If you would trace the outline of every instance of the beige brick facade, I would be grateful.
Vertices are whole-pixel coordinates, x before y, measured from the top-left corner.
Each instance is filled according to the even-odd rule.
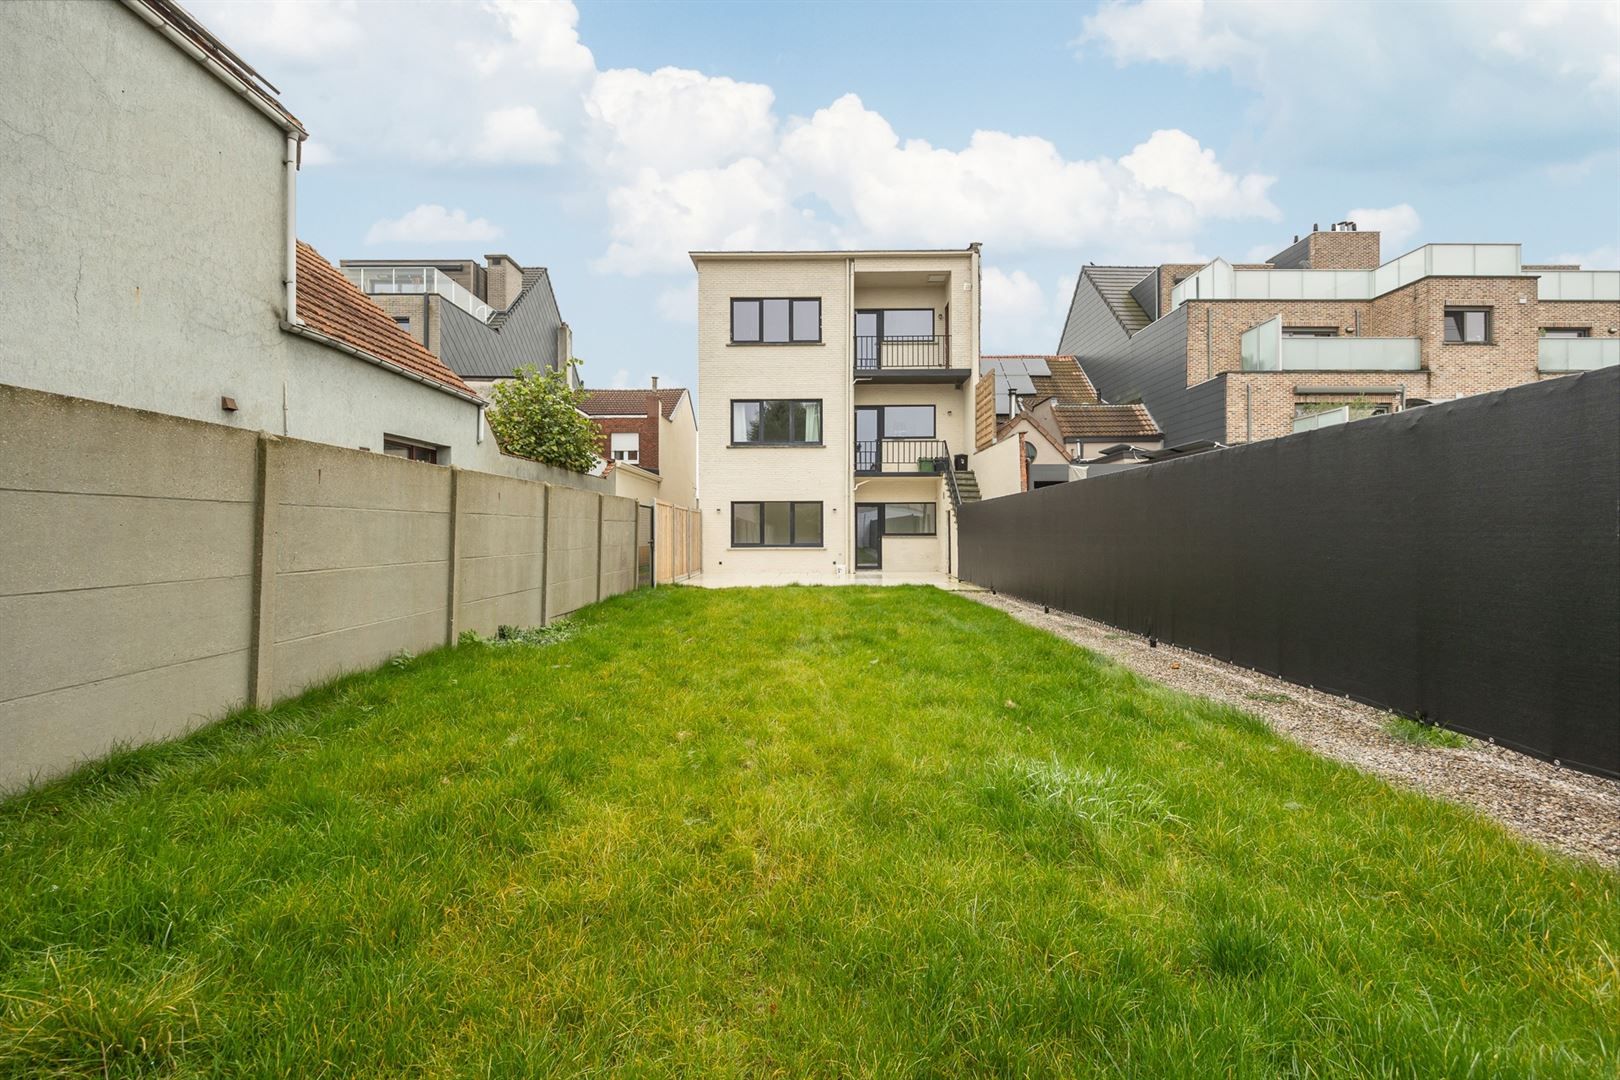
[[[910,404],[934,406],[936,438],[945,441],[953,454],[973,452],[979,328],[978,253],[967,249],[955,252],[698,254],[699,468],[702,480],[704,574],[709,579],[828,581],[855,570],[855,503],[934,501],[938,528],[935,537],[894,537],[884,543],[884,571],[937,572],[947,570],[953,520],[943,477],[854,475],[854,410],[857,405]],[[854,365],[854,312],[861,309],[932,308],[938,330],[949,333],[949,368],[968,373],[962,386],[941,378],[902,383],[857,381]],[[740,446],[732,444],[732,401],[757,399],[813,399],[822,403],[822,437],[820,445]],[[819,298],[822,339],[816,343],[754,344],[731,341],[731,300],[738,298]],[[755,501],[821,502],[823,543],[812,547],[732,546],[732,503]]]

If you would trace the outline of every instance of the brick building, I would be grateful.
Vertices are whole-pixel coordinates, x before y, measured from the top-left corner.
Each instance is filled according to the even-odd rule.
[[[1226,263],[1082,267],[1058,351],[1076,355],[1106,401],[1145,403],[1171,445],[1207,440],[1231,445],[1620,363],[1620,271],[1522,263],[1518,244],[1431,244],[1380,264],[1379,235],[1344,222],[1327,231],[1314,230],[1263,264]]]
[[[522,266],[506,254],[487,254],[483,265],[475,259],[341,259],[343,273],[394,319],[396,325],[437,356],[475,390],[485,394],[494,383],[512,378],[517,367],[532,366],[540,370],[560,370],[572,357],[571,329],[561,316],[548,269]],[[569,368],[571,383],[578,385],[577,373]]]
[[[658,388],[656,377],[651,388],[586,390],[581,410],[595,421],[602,433],[599,455],[613,467],[634,466],[633,472],[650,474],[657,500],[683,507],[697,506],[697,432],[695,408],[690,393],[684,388]]]

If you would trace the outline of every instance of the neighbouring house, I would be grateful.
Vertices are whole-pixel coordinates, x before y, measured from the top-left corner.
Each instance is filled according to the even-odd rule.
[[[1146,448],[1162,446],[1162,435],[1147,408],[1139,403],[1115,405],[1105,403],[1073,356],[1019,354],[983,356],[980,364],[982,384],[975,406],[983,413],[975,425],[981,450],[1016,435],[1024,437],[1030,488],[1049,486],[1079,477],[1072,465],[1124,441]]]
[[[630,389],[587,389],[580,410],[593,419],[602,433],[599,454],[609,466],[605,474],[615,482],[615,493],[637,498],[642,503],[660,501],[688,509],[698,505],[697,466],[697,418],[691,395],[685,388],[659,388],[655,377],[650,388]]]
[[[698,275],[699,459],[703,490],[703,573],[708,581],[834,581],[850,573],[945,574],[955,569],[955,512],[963,502],[1027,486],[1017,440],[980,450],[974,445],[975,396],[979,391],[980,252],[977,244],[960,251],[693,252]]]
[[[439,357],[477,392],[486,393],[497,382],[510,379],[518,367],[568,371],[571,385],[579,386],[578,372],[566,364],[572,357],[572,331],[560,314],[550,274],[545,267],[524,267],[506,254],[487,254],[483,265],[475,259],[342,259],[339,264],[345,274],[393,318],[399,327]]]
[[[1145,403],[1171,445],[1201,442],[1239,443],[1620,363],[1620,271],[1523,262],[1517,243],[1430,244],[1381,263],[1379,234],[1344,221],[1325,231],[1315,229],[1266,262],[1082,267],[1057,352],[1076,356],[1106,401]]]
[[[348,447],[602,490],[607,484],[502,454],[484,422],[484,401],[464,380],[407,334],[295,234],[296,180],[304,128],[253,69],[176,4],[158,0],[122,3],[13,4],[0,7],[0,199],[8,232],[1,253],[7,286],[0,294],[0,383]],[[47,251],[62,273],[38,274],[37,258]]]

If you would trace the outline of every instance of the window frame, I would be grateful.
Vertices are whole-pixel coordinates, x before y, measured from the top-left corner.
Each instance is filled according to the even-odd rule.
[[[880,516],[881,529],[880,536],[884,538],[891,536],[909,538],[938,537],[938,503],[929,501],[903,500],[873,504],[881,507]],[[889,506],[902,506],[923,507],[931,511],[932,523],[932,530],[925,532],[907,532],[893,533],[888,530]]]
[[[825,503],[819,500],[733,500],[730,505],[730,548],[759,548],[780,549],[801,548],[816,549],[825,547]],[[789,505],[789,544],[765,543],[765,506],[772,503]],[[756,542],[739,542],[736,533],[736,511],[739,506],[753,506],[759,508],[760,541]],[[821,525],[820,536],[816,541],[799,542],[798,537],[798,510],[799,506],[814,506]]]
[[[1341,336],[1339,327],[1322,325],[1305,325],[1289,326],[1285,325],[1281,332],[1283,338],[1321,339]]]
[[[1496,341],[1494,334],[1494,307],[1486,305],[1448,304],[1443,306],[1442,331],[1443,345],[1494,345]],[[1460,323],[1461,335],[1457,340],[1450,339],[1448,331],[1452,314],[1465,315],[1470,313],[1483,313],[1485,321],[1483,340],[1471,340],[1466,337],[1466,318]]]
[[[444,448],[437,445],[399,436],[384,433],[382,454],[406,460],[415,461],[431,464],[439,464],[439,456]],[[391,453],[389,447],[398,447],[408,452],[403,454]]]
[[[729,344],[748,346],[811,346],[824,344],[823,323],[823,298],[819,296],[736,296],[728,299]],[[788,320],[787,339],[782,341],[764,341],[765,328],[763,304],[768,301],[782,301],[788,304]],[[737,304],[750,303],[756,305],[759,339],[739,340],[736,336],[736,316]],[[796,304],[812,301],[817,305],[815,339],[798,339],[795,333]]]
[[[631,432],[609,432],[609,456],[610,460],[632,464],[639,466],[640,432],[633,431]],[[624,451],[614,448],[613,441],[621,436],[635,439],[635,447]],[[620,457],[620,453],[632,453],[634,457]]]
[[[1539,337],[1547,339],[1560,340],[1578,340],[1592,337],[1592,327],[1551,326],[1551,327],[1539,327]]]
[[[791,398],[766,399],[762,398],[746,398],[744,399],[731,399],[729,403],[731,431],[728,447],[739,448],[772,447],[825,447],[825,408],[823,399]],[[822,434],[821,438],[815,441],[789,439],[785,441],[769,440],[747,441],[739,441],[737,437],[736,414],[736,405],[758,404],[763,409],[766,403],[779,401],[817,406]]]

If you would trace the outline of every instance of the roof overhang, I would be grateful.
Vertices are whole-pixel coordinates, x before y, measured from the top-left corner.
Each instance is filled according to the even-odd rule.
[[[280,92],[174,0],[123,0],[124,5],[278,126],[301,142],[308,137],[308,132],[296,118],[282,106],[275,94]]]

